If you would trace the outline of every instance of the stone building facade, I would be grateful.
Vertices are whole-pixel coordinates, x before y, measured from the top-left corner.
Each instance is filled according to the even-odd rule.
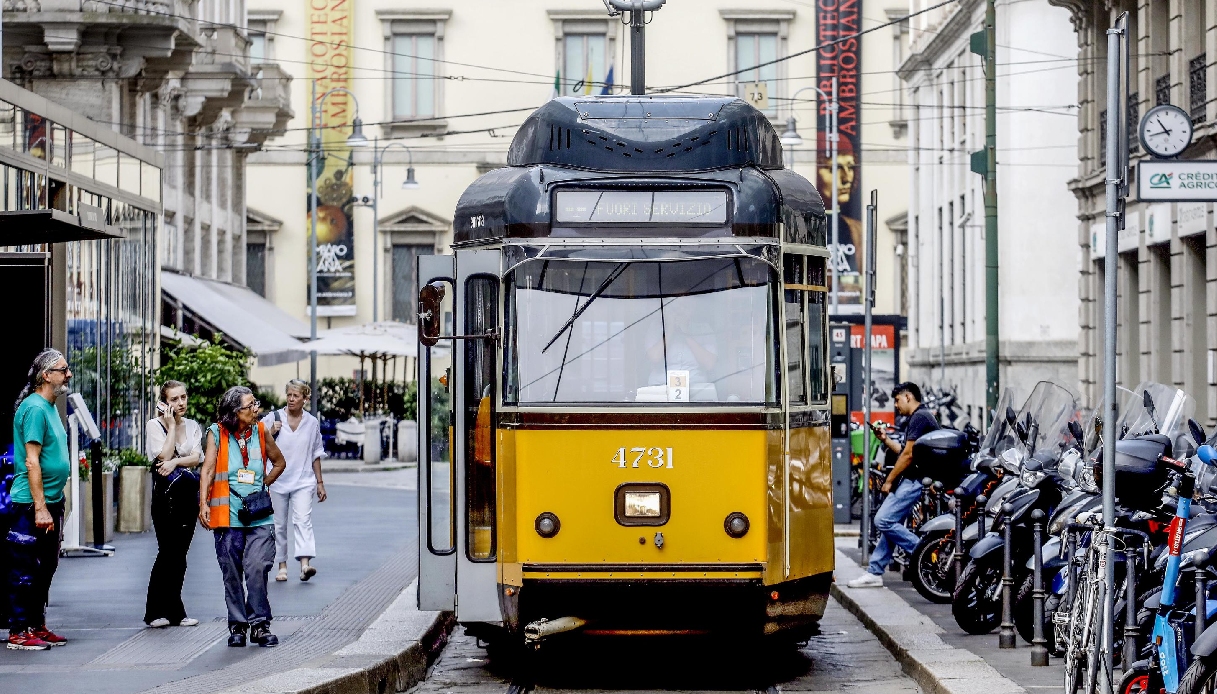
[[[281,133],[291,115],[290,76],[276,65],[251,60],[244,0],[4,0],[2,77],[163,153],[163,226],[159,235],[159,255],[162,268],[239,285],[246,283],[246,157],[268,139]]]
[[[1217,0],[1049,0],[1069,10],[1078,43],[1078,171],[1068,185],[1077,199],[1077,241],[1081,250],[1079,372],[1083,393],[1092,406],[1102,396],[1103,352],[1103,261],[1105,233],[1106,31],[1121,13],[1128,12],[1132,47],[1129,116],[1131,134],[1132,194],[1128,200],[1126,228],[1119,238],[1118,288],[1117,371],[1119,384],[1130,389],[1147,379],[1183,388],[1197,400],[1197,420],[1211,425],[1217,421],[1217,263],[1212,203],[1143,203],[1136,199],[1136,162],[1147,157],[1136,137],[1140,116],[1155,105],[1169,103],[1188,111],[1196,128],[1193,143],[1182,155],[1183,159],[1213,159],[1217,154],[1217,18]]]
[[[966,414],[980,422],[986,404],[986,272],[984,181],[970,166],[971,154],[985,147],[985,84],[982,58],[970,52],[969,35],[984,28],[984,0],[964,0],[910,19],[908,54],[900,68],[910,132],[909,200],[907,273],[910,289],[908,353],[909,377],[925,386],[955,389]],[[1078,364],[1076,275],[1077,251],[1073,233],[1076,204],[1066,187],[1077,166],[1074,99],[1069,14],[1043,0],[997,3],[997,106],[1000,374],[1002,388],[1014,388],[1016,398],[1024,398],[1038,380],[1052,379],[1074,390]],[[909,9],[915,12],[933,3],[913,0]]]

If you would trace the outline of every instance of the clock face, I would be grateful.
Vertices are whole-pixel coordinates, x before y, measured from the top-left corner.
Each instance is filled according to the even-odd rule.
[[[1180,108],[1169,105],[1161,105],[1150,109],[1141,121],[1140,130],[1141,143],[1148,152],[1158,157],[1176,157],[1192,142],[1193,128],[1190,117]]]

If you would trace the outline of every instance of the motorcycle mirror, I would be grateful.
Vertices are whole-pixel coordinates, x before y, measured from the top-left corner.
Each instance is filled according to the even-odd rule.
[[[1013,407],[1008,406],[1005,415],[1005,419],[1007,424],[1013,427],[1016,422],[1017,416],[1016,412],[1011,408]]]
[[[1206,437],[1202,426],[1194,420],[1189,418],[1188,425],[1190,433],[1197,446],[1204,445]]]
[[[1081,425],[1075,421],[1069,421],[1068,427],[1071,434],[1073,436],[1077,443],[1082,444],[1084,437]]]
[[[1145,408],[1152,416],[1155,412],[1154,407],[1154,403],[1151,395],[1148,390],[1143,392],[1143,404]]]
[[[1028,431],[1025,425],[1021,422],[1016,422],[1014,425],[1017,436],[1018,435],[1019,439],[1025,442],[1028,436]]]

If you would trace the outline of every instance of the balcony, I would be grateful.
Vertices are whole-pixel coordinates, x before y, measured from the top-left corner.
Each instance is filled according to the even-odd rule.
[[[234,112],[234,139],[245,133],[245,142],[260,144],[273,137],[277,137],[283,134],[288,123],[294,114],[291,104],[291,77],[279,65],[272,63],[260,63],[254,67],[257,85],[243,106]]]
[[[200,43],[195,3],[182,0],[3,0],[4,46],[20,46],[22,53],[8,52],[3,75],[16,80],[44,78],[99,78],[123,79],[139,76],[142,90],[158,89],[168,72],[182,70],[190,65],[193,53]]]
[[[242,106],[246,101],[248,91],[256,86],[256,81],[251,74],[248,54],[249,40],[233,27],[207,26],[201,30],[201,45],[194,53],[192,63],[182,77],[181,84],[184,90],[182,114],[193,120],[196,127],[203,127],[214,122],[223,110]]]

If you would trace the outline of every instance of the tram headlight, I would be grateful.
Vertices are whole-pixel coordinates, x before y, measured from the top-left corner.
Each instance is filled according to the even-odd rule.
[[[740,538],[747,534],[750,527],[750,522],[746,515],[740,512],[732,512],[726,518],[724,522],[724,528],[727,534],[733,538]]]
[[[557,516],[550,512],[543,512],[535,519],[535,528],[537,533],[544,538],[552,538],[560,531],[560,522]]]
[[[634,492],[626,491],[624,514],[626,518],[659,518],[661,514],[661,494],[657,491],[642,491]]]

